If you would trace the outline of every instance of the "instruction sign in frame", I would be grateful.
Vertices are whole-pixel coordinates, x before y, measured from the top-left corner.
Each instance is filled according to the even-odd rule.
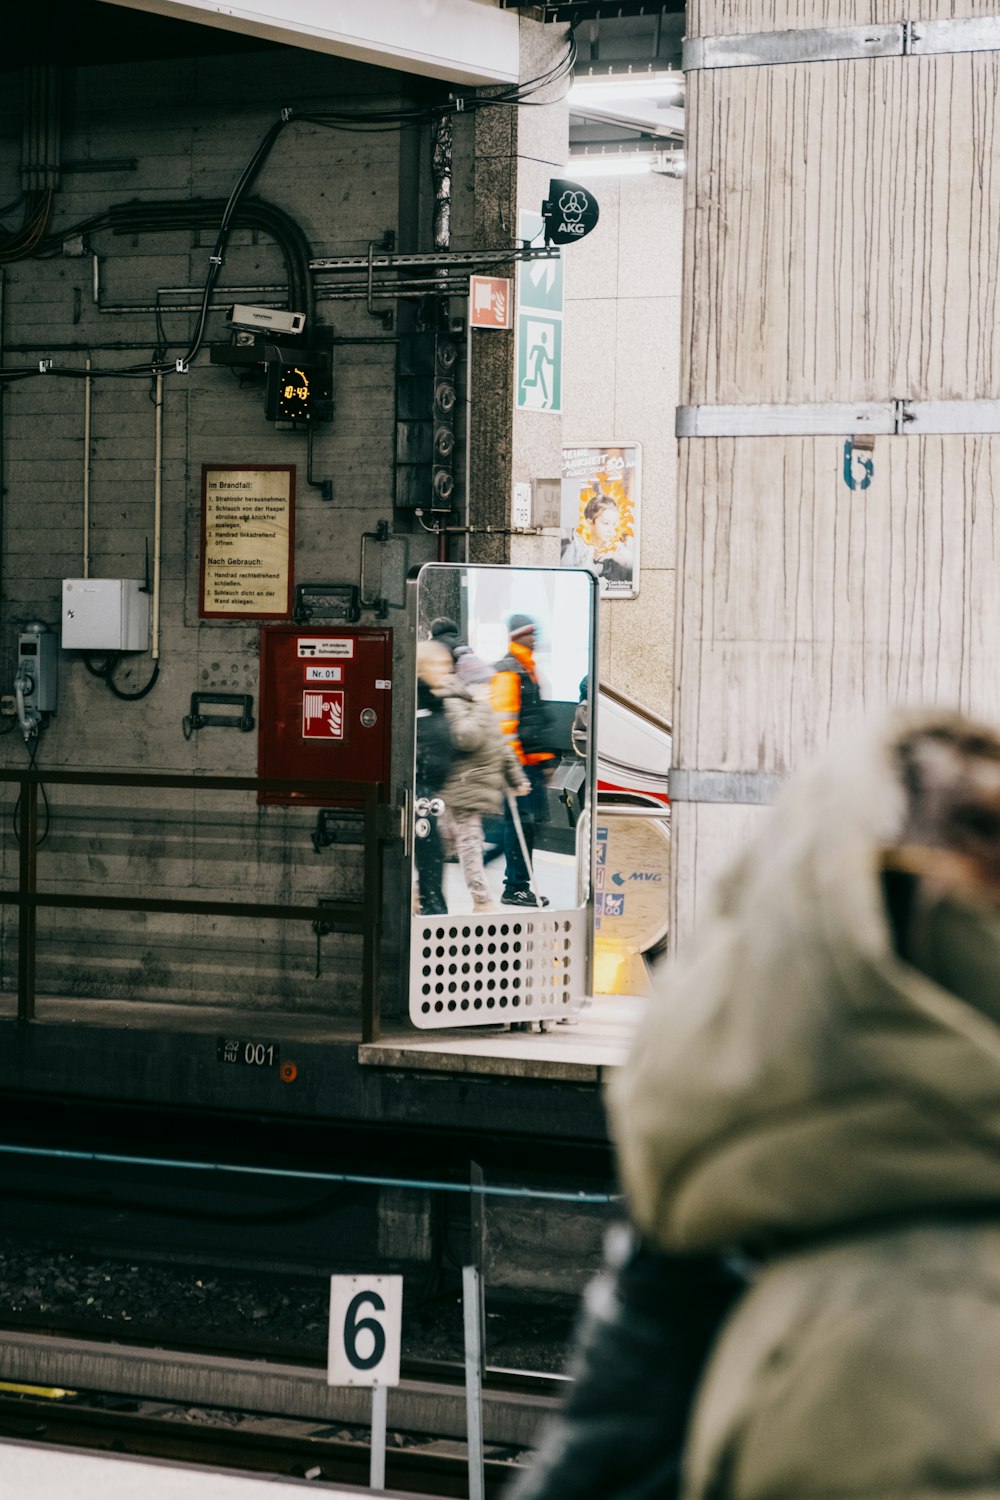
[[[295,465],[229,465],[207,464],[202,466],[199,614],[202,619],[289,620],[293,608]]]

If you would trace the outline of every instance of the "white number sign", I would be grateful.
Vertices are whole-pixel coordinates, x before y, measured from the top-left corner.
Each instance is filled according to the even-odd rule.
[[[403,1278],[399,1276],[333,1276],[331,1282],[327,1384],[339,1386],[394,1386],[399,1384]]]

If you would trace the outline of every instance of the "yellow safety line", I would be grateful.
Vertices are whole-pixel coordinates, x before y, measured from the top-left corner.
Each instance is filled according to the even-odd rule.
[[[46,1387],[34,1385],[0,1381],[0,1392],[15,1393],[49,1399],[59,1399],[77,1395],[76,1391],[55,1387]]]

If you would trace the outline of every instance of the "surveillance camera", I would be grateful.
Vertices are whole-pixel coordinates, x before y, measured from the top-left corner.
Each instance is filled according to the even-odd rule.
[[[259,331],[271,334],[297,335],[303,332],[306,322],[305,313],[258,306],[234,305],[227,314],[227,321],[235,328]]]

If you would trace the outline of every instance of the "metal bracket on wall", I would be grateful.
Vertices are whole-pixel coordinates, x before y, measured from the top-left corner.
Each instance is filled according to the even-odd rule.
[[[561,254],[559,246],[532,246],[526,241],[506,248],[477,251],[440,250],[435,252],[403,253],[380,249],[377,242],[370,243],[367,256],[313,258],[309,262],[310,272],[354,276],[335,285],[318,285],[317,300],[364,300],[371,315],[382,318],[392,315],[373,305],[374,296],[402,299],[422,299],[428,296],[468,296],[470,272],[508,265],[516,261],[557,260]]]
[[[363,532],[361,538],[359,583],[359,601],[361,609],[373,611],[378,619],[387,619],[390,606],[401,608],[405,607],[405,581],[402,586],[404,596],[394,603],[382,591],[384,587],[384,568],[385,548],[391,544],[399,545],[403,551],[400,569],[400,578],[405,579],[407,559],[407,537],[394,534],[387,519],[378,520],[375,530]],[[367,545],[370,541],[377,543],[380,548],[378,592],[373,595],[365,588],[367,574]]]
[[[671,768],[668,775],[669,796],[672,803],[691,802],[748,805],[768,805],[775,801],[785,784],[785,778],[774,773],[679,769]]]
[[[392,308],[377,308],[373,306],[375,251],[377,250],[387,255],[395,250],[395,233],[391,230],[385,230],[381,241],[370,241],[368,245],[367,260],[367,288],[366,305],[369,315],[380,319],[384,330],[389,331],[393,330],[395,314]]]
[[[190,713],[181,720],[185,739],[190,739],[195,731],[207,727],[236,728],[243,732],[252,731],[256,724],[252,713],[253,695],[196,692],[191,695]],[[203,705],[223,706],[238,709],[239,714],[207,714],[202,712]]]
[[[748,436],[841,435],[845,433],[866,432],[891,434],[897,431],[895,401],[878,403],[761,404],[682,406],[676,410],[676,434],[677,438]]]
[[[316,938],[316,959],[315,978],[319,979],[321,975],[321,939],[336,932],[336,924],[320,917],[312,922],[312,928]],[[319,897],[316,904],[321,908],[325,906],[334,906],[339,903],[331,898]]]
[[[316,823],[310,838],[314,851],[318,854],[335,844],[350,847],[363,845],[365,836],[364,826],[360,809],[340,807],[320,807],[317,811]],[[377,819],[378,837],[382,836],[380,819]]]
[[[294,621],[298,624],[309,624],[315,621],[338,623],[355,623],[360,617],[359,590],[354,584],[300,583],[295,589]]]
[[[683,45],[682,68],[687,72],[727,68],[857,60],[878,57],[922,56],[1000,50],[1000,15],[977,19],[952,19],[936,21],[906,21],[884,25],[800,29],[729,36],[688,38]]]
[[[898,399],[876,403],[757,404],[686,406],[677,407],[675,432],[678,439],[738,437],[922,435],[937,434],[983,435],[1000,434],[1000,401],[984,400],[917,401]]]

